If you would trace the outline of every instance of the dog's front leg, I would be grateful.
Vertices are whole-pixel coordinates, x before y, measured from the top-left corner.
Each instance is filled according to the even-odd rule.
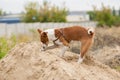
[[[68,48],[67,46],[61,46],[60,58],[61,57],[65,56],[64,55],[64,54]]]
[[[54,46],[58,46],[60,45],[56,43],[58,42],[53,41]]]
[[[60,57],[63,57],[65,52],[69,47],[70,49],[69,43],[64,39],[65,38],[61,36],[60,38],[60,42],[63,44],[61,44],[61,48]]]

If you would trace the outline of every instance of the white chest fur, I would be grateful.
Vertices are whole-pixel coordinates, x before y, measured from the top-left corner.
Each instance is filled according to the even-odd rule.
[[[49,33],[46,35],[48,35],[48,39],[51,41],[55,40],[56,39],[54,29],[48,29],[43,32],[45,32]]]
[[[48,29],[43,32],[45,32],[49,33],[47,34],[48,36],[49,41],[52,42],[57,39],[55,36],[55,29]],[[61,43],[59,40],[55,41],[55,43],[59,45],[63,45],[62,42]]]

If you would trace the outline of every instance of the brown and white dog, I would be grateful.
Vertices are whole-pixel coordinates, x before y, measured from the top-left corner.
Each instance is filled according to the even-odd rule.
[[[60,55],[63,56],[66,50],[70,47],[69,44],[71,41],[80,41],[81,43],[81,49],[79,58],[78,63],[81,63],[83,60],[85,54],[88,50],[93,42],[94,34],[94,29],[90,28],[88,29],[78,26],[74,26],[70,27],[63,28],[53,29],[48,29],[44,31],[43,31],[39,29],[38,28],[39,35],[40,33],[40,38],[42,45],[42,50],[45,50],[48,45],[49,41],[53,41],[54,44],[58,44],[58,45],[62,46],[62,51],[61,49]]]

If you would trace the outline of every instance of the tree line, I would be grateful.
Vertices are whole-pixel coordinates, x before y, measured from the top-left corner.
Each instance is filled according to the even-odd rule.
[[[50,2],[44,1],[42,5],[40,5],[36,2],[31,2],[27,3],[24,7],[25,11],[26,12],[22,13],[21,20],[22,18],[22,22],[27,22],[25,23],[34,22],[66,22],[66,17],[68,13],[68,9],[63,5],[62,7],[59,7],[55,5],[52,5]],[[112,26],[120,26],[120,8],[117,13],[117,9],[116,11],[115,8],[111,9],[110,7],[103,6],[105,5],[103,3],[102,6],[100,10],[96,9],[95,5],[93,8],[93,11],[88,11],[89,17],[90,15],[90,20],[96,21],[98,22],[98,26],[107,26],[111,27]],[[3,12],[0,8],[0,15],[4,14],[3,13]]]

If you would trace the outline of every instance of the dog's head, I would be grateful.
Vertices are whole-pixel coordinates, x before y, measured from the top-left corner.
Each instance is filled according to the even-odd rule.
[[[42,30],[38,29],[39,35],[40,33],[40,39],[42,44],[42,48],[44,51],[47,47],[49,42],[48,35],[47,36],[48,32],[43,32]]]

